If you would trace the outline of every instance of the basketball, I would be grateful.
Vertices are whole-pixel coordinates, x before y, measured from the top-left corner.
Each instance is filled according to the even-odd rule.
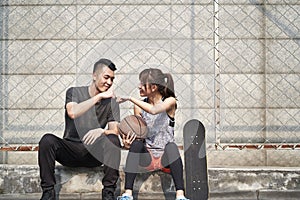
[[[142,117],[135,115],[129,115],[122,119],[118,127],[121,136],[126,136],[130,131],[136,134],[136,139],[145,139],[147,135],[148,131],[147,125],[146,124]]]

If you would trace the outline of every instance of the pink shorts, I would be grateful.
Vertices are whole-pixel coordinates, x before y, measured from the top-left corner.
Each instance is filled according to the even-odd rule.
[[[171,172],[170,168],[167,168],[163,167],[162,163],[161,165],[161,158],[162,158],[161,156],[156,158],[156,157],[153,156],[151,152],[150,151],[151,158],[151,162],[149,166],[145,167],[145,169],[147,169],[149,171],[153,171],[160,170],[166,173],[170,173]]]

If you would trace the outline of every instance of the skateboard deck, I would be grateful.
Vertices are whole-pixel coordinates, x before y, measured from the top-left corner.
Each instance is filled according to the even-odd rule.
[[[202,123],[196,119],[192,119],[186,123],[183,129],[184,141],[184,155],[185,165],[186,187],[186,196],[191,200],[207,200],[209,195],[207,163],[206,154],[205,129]]]

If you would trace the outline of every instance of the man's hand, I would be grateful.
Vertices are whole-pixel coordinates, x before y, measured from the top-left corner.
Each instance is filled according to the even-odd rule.
[[[83,140],[82,138],[84,144],[88,145],[92,145],[96,140],[98,138],[104,133],[104,129],[100,128],[96,129],[94,129],[89,131],[85,136],[84,134]]]
[[[131,145],[136,138],[136,134],[132,132],[130,132],[125,136],[126,135],[122,135],[122,141],[124,145],[125,149],[129,149]]]
[[[115,98],[115,96],[114,92],[112,88],[110,88],[110,89],[104,92],[102,92],[97,95],[99,99],[99,100],[104,99],[111,98]]]

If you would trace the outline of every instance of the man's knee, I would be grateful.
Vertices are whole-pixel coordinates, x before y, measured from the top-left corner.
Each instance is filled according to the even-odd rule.
[[[44,148],[50,146],[54,143],[55,143],[56,139],[56,138],[57,137],[52,134],[48,133],[44,135],[39,142],[39,149],[42,148]]]

